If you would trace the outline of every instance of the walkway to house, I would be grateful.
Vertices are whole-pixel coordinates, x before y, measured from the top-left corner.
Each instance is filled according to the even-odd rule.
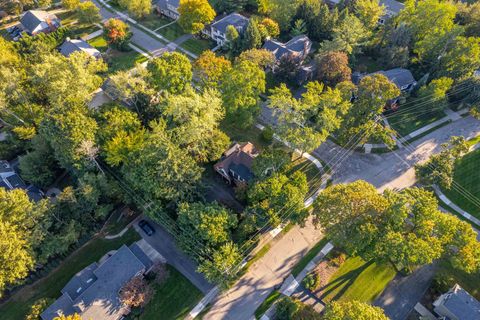
[[[443,202],[448,206],[464,217],[466,219],[471,222],[477,226],[480,226],[480,219],[477,218],[473,216],[469,213],[464,210],[454,203],[449,199],[446,196],[437,185],[434,185],[433,188],[435,192],[442,202]]]

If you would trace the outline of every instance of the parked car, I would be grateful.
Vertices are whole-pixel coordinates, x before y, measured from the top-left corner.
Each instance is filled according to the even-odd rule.
[[[138,225],[139,225],[140,228],[149,236],[153,235],[155,233],[155,229],[151,226],[151,224],[144,220],[141,220]]]

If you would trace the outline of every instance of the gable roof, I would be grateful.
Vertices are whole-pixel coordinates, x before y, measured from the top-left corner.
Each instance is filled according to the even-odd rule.
[[[453,288],[449,290],[446,294],[442,295],[438,300],[434,302],[434,306],[442,305],[453,315],[458,319],[467,320],[476,320],[480,319],[480,302],[477,300],[466,291],[457,284],[455,284]],[[450,316],[448,315],[442,315],[445,316]]]
[[[158,0],[156,3],[158,8],[165,10],[169,10],[169,5],[177,9],[178,9],[180,1],[181,0]]]
[[[213,166],[217,170],[223,169],[228,175],[230,169],[237,174],[243,179],[247,181],[251,180],[254,176],[251,169],[253,163],[253,159],[258,155],[258,153],[253,144],[249,142],[245,142],[247,143],[241,144],[235,143],[231,148],[224,153],[224,158]]]
[[[382,74],[387,77],[390,81],[397,85],[397,87],[401,88],[415,82],[415,80],[412,74],[408,69],[400,68],[394,68],[396,69],[392,69],[385,71],[379,71],[372,74]]]
[[[114,320],[118,319],[125,313],[127,309],[120,301],[118,294],[123,285],[138,274],[143,272],[149,268],[153,263],[141,250],[136,244],[132,244],[129,248],[125,244],[109,257],[99,264],[95,262],[85,268],[76,274],[65,286],[61,291],[63,295],[41,314],[41,318],[45,320],[51,320],[60,314],[69,315],[73,313],[78,313],[85,319],[91,319]]]
[[[48,23],[51,21],[59,21],[59,19],[54,15],[42,10],[29,10],[21,17],[20,22],[25,29],[31,33],[32,32],[43,22],[47,22]]]
[[[69,57],[72,53],[80,51],[85,52],[91,56],[96,57],[96,58],[102,55],[101,54],[97,49],[93,47],[85,41],[80,39],[73,39],[67,38],[64,42],[60,47],[59,50],[61,54],[67,57]]]
[[[402,3],[395,0],[380,0],[378,5],[382,5],[386,8],[385,9],[387,16],[389,12],[395,14],[393,15],[397,15],[399,14],[401,10],[403,10],[405,5]]]
[[[267,40],[264,45],[263,48],[267,50],[272,52],[275,56],[278,61],[283,55],[288,54],[302,54],[305,49],[309,52],[311,47],[311,40],[305,35],[298,35],[289,40],[288,42],[284,43],[274,40]]]
[[[248,25],[249,19],[240,14],[234,12],[226,16],[215,22],[211,25],[211,27],[216,29],[225,35],[227,27],[230,25],[234,26],[239,32],[242,30]]]

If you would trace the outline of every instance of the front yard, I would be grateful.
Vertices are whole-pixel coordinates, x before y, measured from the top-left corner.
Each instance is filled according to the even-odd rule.
[[[184,49],[191,52],[192,53],[198,55],[200,55],[205,51],[212,49],[216,45],[212,41],[204,39],[191,38],[181,44],[180,46]]]
[[[305,158],[301,157],[302,158],[298,158],[291,163],[288,172],[293,173],[298,170],[302,171],[306,175],[309,187],[309,196],[314,192],[320,188],[322,181],[322,172],[309,160]],[[296,153],[294,157],[299,157]]]
[[[333,300],[355,300],[370,303],[382,292],[390,281],[395,277],[396,273],[392,266],[385,264],[378,264],[372,261],[367,262],[359,257],[348,257],[331,276],[325,285],[320,287],[315,293],[320,299],[326,303]]]
[[[465,155],[455,163],[453,180],[464,189],[467,191],[461,192],[457,191],[458,188],[448,190],[444,189],[442,190],[451,201],[466,211],[478,218],[480,218],[480,202],[477,197],[480,197],[480,172],[479,168],[480,164],[480,150],[475,150]],[[474,197],[470,196],[471,193]]]
[[[50,298],[55,299],[62,295],[60,291],[71,278],[75,274],[90,264],[98,260],[109,251],[118,249],[124,244],[130,244],[140,239],[139,233],[131,229],[120,238],[111,240],[107,240],[103,238],[95,238],[69,256],[55,269],[51,271],[48,275],[34,283],[26,286],[17,291],[12,297],[0,306],[1,319],[24,319],[28,313],[32,304],[38,300],[44,298]]]
[[[184,319],[195,305],[199,302],[203,295],[190,281],[174,268],[167,264],[167,268],[169,275],[165,282],[159,285],[154,285],[155,293],[152,299],[147,305],[138,319],[143,320],[150,320],[163,319],[167,320],[174,319]]]

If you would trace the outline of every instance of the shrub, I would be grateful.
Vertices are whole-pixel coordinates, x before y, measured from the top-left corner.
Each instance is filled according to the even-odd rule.
[[[303,279],[302,283],[305,288],[311,291],[313,291],[317,289],[320,283],[320,278],[318,274],[313,272],[311,273],[310,273]]]
[[[261,135],[263,140],[266,142],[271,143],[273,140],[274,132],[272,128],[270,127],[265,127],[265,129],[263,130]]]

